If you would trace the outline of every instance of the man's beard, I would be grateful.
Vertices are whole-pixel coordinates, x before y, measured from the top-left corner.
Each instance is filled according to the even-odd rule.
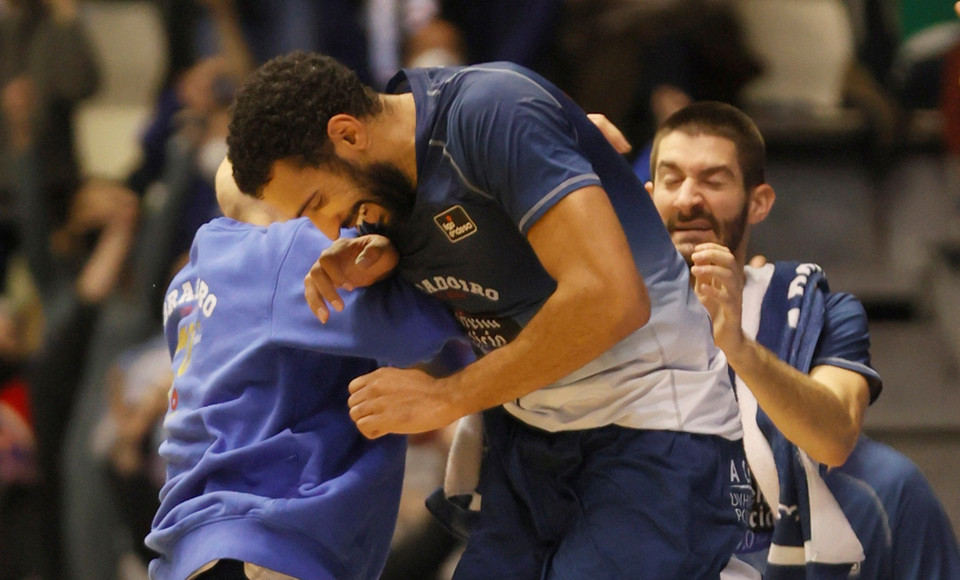
[[[411,214],[416,200],[416,188],[409,178],[397,167],[385,162],[378,162],[363,170],[361,185],[364,189],[366,197],[386,210],[390,218],[391,224],[398,225],[407,220]]]
[[[734,252],[738,249],[744,237],[749,206],[749,200],[746,199],[738,216],[731,220],[719,222],[713,214],[707,213],[702,206],[695,207],[689,215],[679,215],[669,218],[666,225],[668,232],[672,235],[679,225],[697,220],[704,220],[708,221],[713,232],[719,243]],[[689,266],[693,265],[691,256],[685,254],[684,258]]]
[[[363,222],[357,226],[361,233],[378,233],[382,235],[406,221],[412,213],[416,198],[416,188],[409,178],[397,167],[387,162],[376,162],[363,169],[345,160],[339,160],[335,163],[350,175],[361,191],[361,201],[357,204],[370,203],[378,205],[385,210],[388,220],[381,220],[377,223]]]

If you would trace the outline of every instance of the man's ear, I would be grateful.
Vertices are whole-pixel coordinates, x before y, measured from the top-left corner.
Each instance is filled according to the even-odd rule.
[[[772,208],[774,204],[776,196],[775,192],[769,184],[764,183],[754,188],[749,201],[748,223],[752,225],[764,221]]]
[[[327,125],[327,134],[338,156],[346,158],[353,158],[357,152],[364,149],[367,144],[367,133],[365,124],[355,117],[347,114],[337,114],[330,118]]]
[[[652,198],[653,195],[654,186],[652,182],[652,181],[648,181],[644,183],[644,187],[648,193]]]

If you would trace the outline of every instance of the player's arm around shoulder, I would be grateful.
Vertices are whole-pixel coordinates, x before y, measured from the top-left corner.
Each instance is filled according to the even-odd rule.
[[[389,277],[398,265],[399,252],[388,238],[374,233],[355,237],[343,236],[322,252],[310,269],[304,279],[304,295],[308,304],[319,320],[325,323],[330,319],[330,309],[341,311],[343,307],[343,301],[339,293],[339,288],[347,291],[370,286]]]

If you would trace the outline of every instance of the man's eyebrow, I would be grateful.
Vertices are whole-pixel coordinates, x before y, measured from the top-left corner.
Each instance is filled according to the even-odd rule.
[[[708,167],[697,172],[696,175],[698,179],[705,179],[719,173],[724,173],[731,177],[735,177],[735,173],[728,164],[719,165]],[[657,165],[657,169],[670,170],[678,171],[682,172],[682,170],[676,162],[660,160]]]
[[[727,165],[719,165],[717,166],[709,167],[699,172],[698,177],[702,179],[708,178],[718,174],[725,174],[730,177],[735,177],[733,170]]]
[[[314,191],[304,202],[297,211],[296,216],[297,218],[301,217],[308,206],[316,197],[318,193],[317,191]]]
[[[673,162],[669,161],[660,160],[657,164],[657,169],[664,169],[675,170],[680,171],[679,165]]]

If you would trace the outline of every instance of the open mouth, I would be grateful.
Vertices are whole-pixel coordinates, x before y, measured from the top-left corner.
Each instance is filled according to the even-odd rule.
[[[700,215],[685,216],[681,215],[673,219],[674,225],[679,228],[690,229],[697,229],[712,228],[714,224],[714,220],[703,212],[695,212]]]
[[[673,227],[673,231],[680,232],[712,232],[714,228],[712,223],[707,220],[695,220],[695,221],[679,223],[675,223]]]
[[[360,201],[354,208],[349,219],[352,221],[349,227],[355,227],[360,234],[379,234],[384,235],[388,228],[390,221],[387,214],[383,210],[377,211],[379,207],[371,208],[368,201]]]

